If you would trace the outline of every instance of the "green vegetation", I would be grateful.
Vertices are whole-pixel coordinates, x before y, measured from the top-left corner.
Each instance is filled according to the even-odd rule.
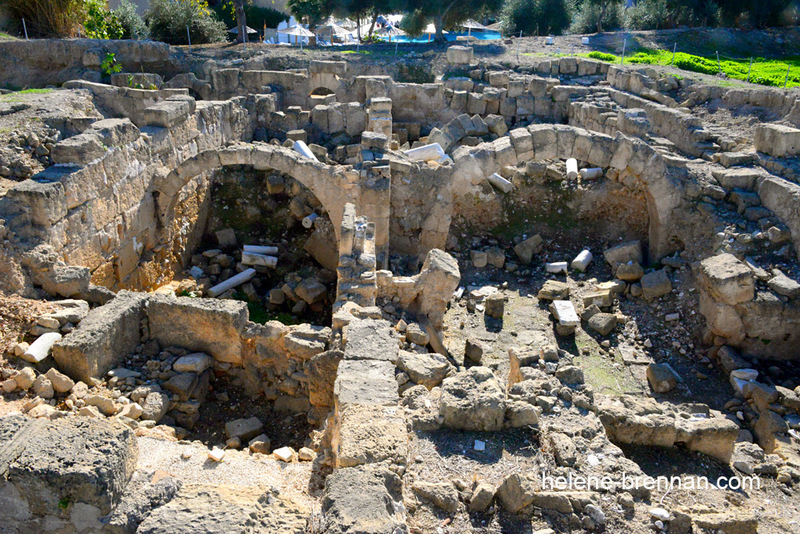
[[[7,33],[0,31],[0,40],[16,40],[17,38]]]
[[[113,12],[107,9],[107,2],[100,0],[84,0],[86,15],[83,25],[87,37],[94,39],[121,39],[124,33],[123,27],[119,20]]]
[[[112,74],[118,73],[122,71],[121,65],[116,61],[116,57],[114,53],[107,53],[104,59],[101,64],[101,70],[104,76],[108,77]]]
[[[152,39],[161,41],[171,44],[188,44],[187,27],[193,44],[197,44],[226,41],[227,31],[225,24],[217,18],[209,8],[205,0],[150,0],[150,8],[147,13],[146,18]]]
[[[45,94],[49,93],[53,91],[53,89],[45,88],[47,89],[26,89],[14,92],[7,95],[2,95],[5,97],[10,97],[15,95],[28,94]]]
[[[244,6],[244,11],[247,24],[250,27],[257,30],[261,30],[265,24],[269,28],[276,28],[280,22],[288,20],[288,16],[277,10],[269,7],[264,7],[253,4],[252,0],[248,0]],[[223,21],[228,27],[237,27],[234,7],[231,0],[227,0],[219,3],[212,8],[219,19]]]
[[[237,300],[243,301],[247,304],[249,315],[249,320],[259,324],[264,324],[269,321],[276,320],[286,325],[299,324],[299,320],[288,313],[284,312],[273,312],[266,309],[261,301],[250,301],[242,291],[236,291],[233,296]]]
[[[618,60],[619,58],[613,54],[600,52],[601,51],[594,51],[587,54],[587,57],[604,61],[609,62],[613,62]]]
[[[716,75],[720,70],[732,79],[746,81],[750,67],[750,59],[734,59],[721,57],[718,65],[716,57],[704,57],[680,52],[676,52],[674,62],[674,67],[688,71],[711,75]],[[783,87],[786,80],[787,69],[789,70],[788,87],[800,86],[800,56],[792,56],[780,60],[753,58],[752,67],[749,78],[750,82],[763,85],[778,87]],[[673,52],[665,50],[644,50],[630,56],[625,57],[625,63],[636,64],[647,64],[668,66],[672,65]],[[617,55],[598,52],[590,52],[585,56],[609,62],[619,63],[621,58]]]

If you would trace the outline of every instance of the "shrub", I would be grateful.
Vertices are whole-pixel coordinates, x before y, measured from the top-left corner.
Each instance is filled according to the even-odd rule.
[[[105,0],[84,0],[86,11],[86,17],[84,21],[84,29],[87,37],[95,39],[121,39],[123,36],[123,28],[119,20],[114,13],[110,12],[107,8],[107,4]]]
[[[85,17],[86,11],[83,0],[0,0],[0,4],[4,7],[12,22],[16,24],[17,28],[22,31],[22,19],[24,18],[28,33],[31,37],[35,36],[48,37],[64,37],[77,36],[79,30]]]
[[[226,25],[215,17],[204,0],[151,0],[149,10],[146,17],[150,31],[151,38],[171,44],[187,44],[187,26],[190,32],[192,44],[198,44],[224,41],[226,37]]]
[[[521,32],[525,35],[537,35],[560,34],[570,25],[570,13],[568,7],[567,0],[508,0],[504,5],[501,17],[503,24],[503,33],[510,35],[517,35]]]
[[[610,62],[615,62],[619,60],[619,58],[613,54],[596,51],[591,52],[586,55],[591,58],[596,59],[603,61]]]
[[[600,9],[599,5],[584,0],[583,4],[577,9],[570,28],[570,32],[582,34],[596,32],[600,15]],[[612,31],[622,28],[625,16],[625,9],[622,3],[612,3],[607,6],[606,12],[602,21],[602,27],[604,31]]]
[[[144,39],[148,37],[148,29],[143,19],[138,14],[134,5],[127,0],[120,0],[119,6],[113,12],[122,27],[122,39]]]

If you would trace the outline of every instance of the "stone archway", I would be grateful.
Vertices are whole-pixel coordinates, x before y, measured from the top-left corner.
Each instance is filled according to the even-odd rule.
[[[282,146],[243,143],[220,149],[206,150],[186,160],[172,171],[159,178],[153,188],[156,193],[156,210],[158,221],[162,227],[168,226],[174,214],[180,191],[195,177],[229,166],[249,166],[256,170],[274,170],[290,176],[308,188],[318,199],[328,214],[335,231],[338,241],[346,203],[354,203],[358,213],[367,216],[376,228],[376,247],[383,249],[388,246],[390,190],[386,188],[376,188],[363,183],[359,173],[347,167],[327,165],[305,157],[293,150]]]
[[[503,167],[538,160],[575,158],[592,166],[622,170],[628,168],[644,182],[649,220],[648,231],[651,261],[659,259],[674,251],[673,233],[668,230],[675,227],[674,212],[682,205],[681,185],[675,181],[675,170],[660,154],[643,142],[618,133],[615,137],[566,125],[538,124],[512,130],[508,136],[474,147],[461,147],[453,153],[454,163],[451,185],[454,197],[469,198],[476,190],[477,186],[493,173],[501,171]]]

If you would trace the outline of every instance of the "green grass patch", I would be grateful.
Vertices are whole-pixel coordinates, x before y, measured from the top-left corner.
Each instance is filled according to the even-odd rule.
[[[18,38],[7,33],[0,31],[0,40],[17,40]]]
[[[752,69],[750,69],[750,59],[740,59],[720,57],[719,64],[715,56],[701,56],[678,52],[674,55],[674,65],[672,52],[668,50],[644,50],[625,57],[625,64],[646,64],[668,66],[673,66],[682,70],[710,75],[717,75],[722,70],[730,79],[746,81],[750,70],[750,82],[762,85],[777,87],[783,87],[786,80],[787,68],[789,71],[787,87],[795,87],[800,86],[800,56],[791,56],[781,59],[753,58]],[[617,55],[594,51],[583,56],[619,64],[621,57]]]
[[[21,95],[34,94],[45,94],[49,93],[53,91],[53,89],[26,89],[17,91],[3,95],[0,95],[0,100],[8,102],[19,101],[21,100],[18,97]]]

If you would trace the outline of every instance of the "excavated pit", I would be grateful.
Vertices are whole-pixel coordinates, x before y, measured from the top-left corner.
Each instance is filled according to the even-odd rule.
[[[99,504],[53,489],[29,498],[23,490],[40,472],[14,464],[5,483],[12,506],[34,512],[7,517],[16,529],[77,525],[86,509],[111,517],[163,479],[187,482],[133,521],[150,528],[179,507],[190,521],[213,497],[253,492],[258,520],[270,532],[327,532],[486,532],[588,531],[627,532],[676,531],[789,532],[800,517],[800,375],[796,368],[800,323],[798,174],[800,100],[791,92],[709,84],[651,68],[624,68],[580,57],[540,58],[509,67],[459,45],[446,50],[446,66],[415,59],[399,66],[298,59],[296,69],[269,70],[272,59],[255,51],[245,62],[214,59],[192,69],[169,46],[142,44],[139,67],[159,90],[131,89],[121,76],[104,85],[89,67],[77,81],[71,69],[46,73],[64,86],[48,94],[0,96],[0,132],[11,132],[0,167],[0,279],[8,290],[62,310],[39,318],[15,342],[63,334],[39,363],[9,356],[2,368],[4,397],[31,417],[0,418],[0,439],[25,453],[24,436],[46,441],[49,432],[83,432],[118,441],[122,468],[99,467],[120,491]],[[758,490],[548,489],[542,475],[605,477],[761,477]],[[250,265],[245,246],[275,246],[276,266]],[[213,289],[248,272],[247,279],[226,289]],[[55,499],[61,510],[56,518],[44,504]],[[221,473],[221,483],[192,472]],[[290,516],[281,528],[267,518]],[[63,45],[84,54],[84,42]]]

